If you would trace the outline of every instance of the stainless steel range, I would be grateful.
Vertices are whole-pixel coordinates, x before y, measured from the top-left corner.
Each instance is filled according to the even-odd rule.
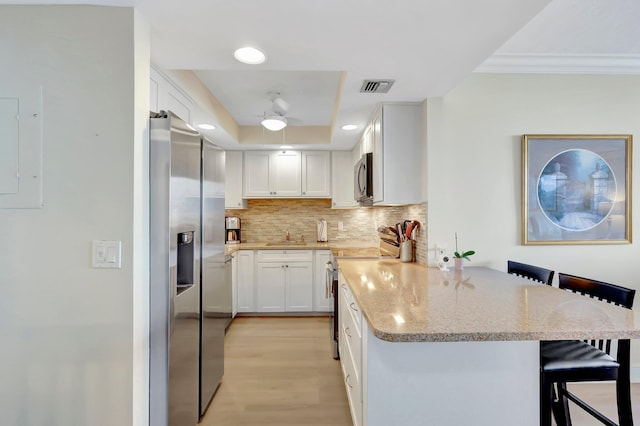
[[[325,285],[327,294],[330,294],[333,299],[333,310],[330,315],[330,332],[332,348],[333,358],[337,360],[341,359],[339,356],[338,341],[339,337],[338,320],[338,275],[337,264],[335,258],[332,253],[331,259],[326,265],[326,278]]]

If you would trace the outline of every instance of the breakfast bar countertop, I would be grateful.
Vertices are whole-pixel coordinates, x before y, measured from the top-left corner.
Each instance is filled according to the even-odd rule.
[[[509,341],[578,339],[591,338],[640,338],[640,328],[636,325],[633,312],[626,309],[484,267],[472,267],[459,271],[442,271],[413,263],[402,263],[396,259],[345,259],[337,259],[340,271],[353,293],[373,334],[380,339],[393,342]]]

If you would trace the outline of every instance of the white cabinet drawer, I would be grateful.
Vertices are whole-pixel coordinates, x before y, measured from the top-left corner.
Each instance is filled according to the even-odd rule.
[[[361,329],[361,325],[362,317],[361,311],[351,291],[348,286],[344,281],[340,281],[340,287],[341,291],[344,295],[346,315],[347,312],[351,317],[353,321],[355,327],[359,330]]]
[[[343,377],[348,398],[351,413],[354,426],[360,426],[362,423],[362,411],[363,407],[362,400],[362,387],[359,379],[355,372],[357,369],[351,361],[351,354],[346,350],[341,353],[341,364],[343,373]],[[343,330],[341,330],[341,338],[344,339]],[[347,346],[345,343],[345,350]]]
[[[351,412],[354,425],[362,425],[363,413],[362,388],[363,377],[362,362],[363,341],[362,334],[362,315],[359,307],[349,287],[344,280],[341,273],[338,278],[340,283],[339,298],[339,335],[340,357],[343,374]]]
[[[362,411],[361,388],[360,384],[355,380],[349,365],[347,364],[345,369],[343,370],[345,386],[347,393],[354,426],[361,426]]]
[[[348,360],[353,366],[353,372],[359,382],[361,379],[361,371],[362,337],[360,328],[356,326],[353,320],[353,316],[347,311],[351,309],[348,305],[344,304],[342,308],[343,321],[341,323],[342,328],[341,332],[344,343],[344,347],[347,351],[342,353],[342,359],[349,358]]]
[[[313,261],[313,250],[257,250],[257,262],[285,262],[308,261]]]

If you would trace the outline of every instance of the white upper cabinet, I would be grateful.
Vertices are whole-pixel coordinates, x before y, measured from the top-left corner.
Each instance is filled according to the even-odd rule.
[[[244,196],[252,198],[291,197],[302,197],[302,173],[301,152],[297,151],[245,151],[244,156]]]
[[[422,202],[422,155],[423,149],[422,116],[422,105],[418,103],[406,103],[402,104],[384,104],[376,111],[370,125],[373,133],[373,204],[387,205],[392,204],[418,204]]]
[[[249,197],[269,197],[274,195],[270,185],[269,179],[271,163],[271,152],[265,152],[251,151],[244,153],[244,196]]]
[[[302,151],[302,165],[301,169],[302,175],[302,196],[313,198],[326,198],[331,196],[331,153],[328,151]]]
[[[332,176],[331,180],[332,190],[332,208],[350,208],[358,205],[354,197],[354,162],[351,151],[334,151],[331,156],[332,162],[332,166],[331,170]]]
[[[360,157],[367,153],[372,153],[374,148],[374,125],[370,125],[366,127],[361,140]]]
[[[302,185],[301,178],[301,153],[297,151],[278,151],[270,158],[273,158],[274,167],[270,167],[269,181],[273,191],[273,195],[279,197],[297,197],[301,196],[301,189]]]
[[[243,197],[243,153],[240,151],[226,151],[225,178],[225,209],[247,209],[247,201]]]
[[[382,107],[375,114],[369,127],[371,129],[372,139],[373,167],[372,175],[373,179],[373,203],[384,202],[384,153],[381,129],[382,113]]]

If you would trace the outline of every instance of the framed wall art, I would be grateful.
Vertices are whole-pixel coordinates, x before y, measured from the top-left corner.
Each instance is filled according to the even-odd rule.
[[[524,245],[561,244],[623,244],[631,242],[631,179],[632,135],[522,135],[522,241]]]

